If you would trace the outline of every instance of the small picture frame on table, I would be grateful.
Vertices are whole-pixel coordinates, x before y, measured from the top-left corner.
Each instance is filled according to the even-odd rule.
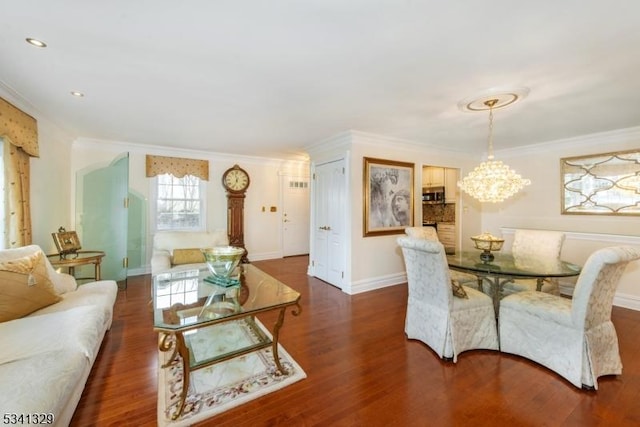
[[[52,233],[53,239],[59,254],[61,258],[65,258],[68,254],[76,254],[81,248],[80,242],[76,232],[74,231],[67,231],[62,227],[58,228],[58,232]]]

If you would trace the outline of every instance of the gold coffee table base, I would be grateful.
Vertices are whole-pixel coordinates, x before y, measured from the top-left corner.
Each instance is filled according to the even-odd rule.
[[[275,365],[280,373],[287,376],[287,372],[281,364],[278,352],[279,333],[284,321],[285,314],[287,307],[292,306],[292,314],[297,317],[301,312],[301,308],[297,302],[295,304],[279,307],[279,314],[272,333],[273,339],[268,338],[255,323],[255,317],[249,313],[242,316],[233,316],[221,319],[217,324],[235,320],[244,319],[254,331],[259,338],[259,342],[244,348],[236,349],[230,352],[212,358],[201,363],[192,364],[190,351],[182,331],[170,332],[162,332],[159,344],[159,350],[163,352],[173,351],[166,363],[161,368],[165,368],[177,362],[178,356],[182,361],[182,376],[183,380],[178,407],[171,417],[174,421],[183,413],[190,384],[190,376],[192,371],[209,366],[246,354],[266,348],[271,347]]]

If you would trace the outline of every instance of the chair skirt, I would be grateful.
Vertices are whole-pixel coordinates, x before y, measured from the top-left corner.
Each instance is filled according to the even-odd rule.
[[[502,299],[500,308],[499,331],[501,351],[518,355],[538,363],[557,373],[579,388],[585,386],[597,389],[597,377],[604,375],[621,375],[622,365],[619,353],[617,336],[613,323],[609,321],[588,330],[578,328],[572,323],[571,312],[571,300],[535,291],[527,291],[510,295]]]

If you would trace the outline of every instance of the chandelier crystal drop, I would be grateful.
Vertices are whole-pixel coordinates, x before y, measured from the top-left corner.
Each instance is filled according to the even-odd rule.
[[[500,160],[494,160],[493,151],[493,108],[499,99],[489,99],[483,103],[489,108],[489,143],[488,160],[479,165],[457,184],[463,191],[482,202],[489,202],[494,203],[501,202],[515,194],[531,183],[529,179],[524,179]]]

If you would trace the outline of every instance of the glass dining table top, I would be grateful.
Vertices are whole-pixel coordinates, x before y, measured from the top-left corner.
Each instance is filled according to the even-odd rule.
[[[550,259],[519,257],[514,257],[511,253],[494,252],[494,260],[486,262],[480,259],[480,251],[464,251],[453,254],[447,255],[447,259],[449,267],[485,274],[503,275],[532,278],[541,277],[568,277],[580,275],[581,267],[577,265],[564,261],[556,259]]]
[[[163,273],[154,276],[152,290],[154,317],[154,329],[172,331],[186,330],[225,321],[231,318],[246,316],[280,307],[296,304],[300,297],[299,293],[251,264],[241,264],[234,272],[234,276],[239,279],[239,285],[223,286],[204,280],[211,275],[208,269],[197,269]]]

